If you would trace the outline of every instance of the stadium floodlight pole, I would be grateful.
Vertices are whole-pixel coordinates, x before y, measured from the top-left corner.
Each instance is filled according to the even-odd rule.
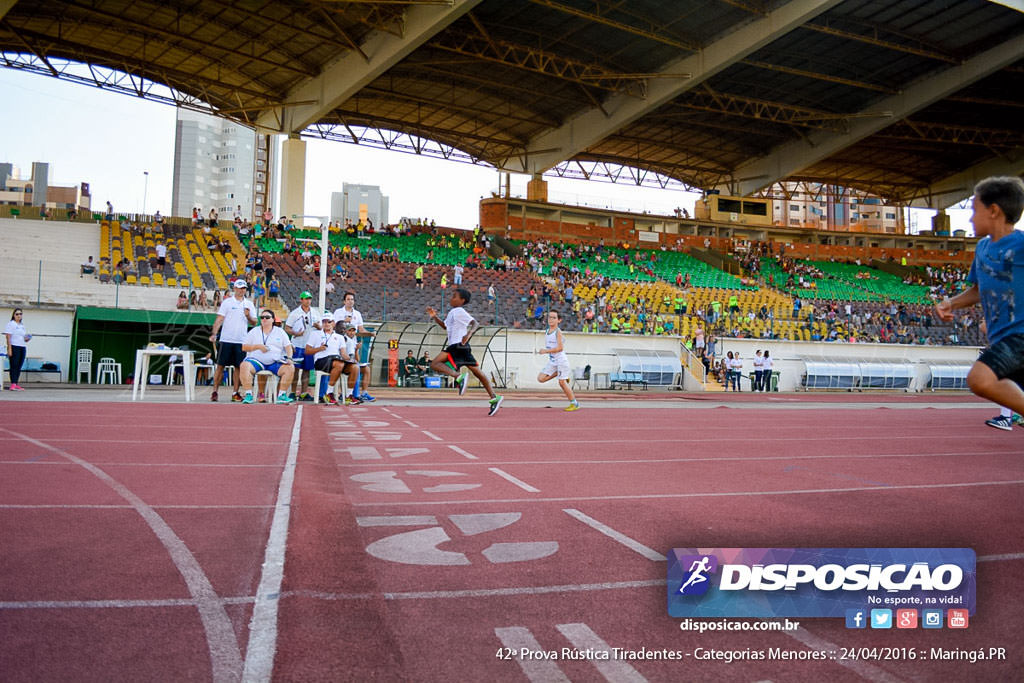
[[[315,240],[303,238],[298,239],[295,241],[310,242],[318,242],[320,247],[320,255],[321,261],[320,265],[318,301],[321,314],[326,310],[326,285],[328,265],[328,255],[329,216],[301,215],[292,214],[292,219],[314,218],[320,220],[321,224],[321,235],[319,240]]]
[[[146,201],[148,189],[148,178],[149,174],[148,170],[144,170],[144,191],[142,205],[142,215],[145,216],[146,208]]]

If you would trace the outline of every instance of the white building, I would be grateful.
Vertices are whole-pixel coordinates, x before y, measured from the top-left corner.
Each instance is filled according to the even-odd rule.
[[[194,207],[200,208],[204,217],[209,214],[210,209],[216,209],[222,220],[230,220],[239,204],[244,218],[253,218],[254,183],[257,173],[256,136],[253,130],[223,119],[179,108],[176,123],[174,173],[172,196],[172,214],[178,216],[190,216]]]
[[[884,200],[855,189],[817,183],[792,182],[788,183],[778,183],[773,187],[774,193],[772,213],[773,223],[779,226],[812,228],[823,230],[864,231],[902,234],[904,230],[899,207],[885,204]]]
[[[344,183],[342,192],[334,192],[331,196],[331,221],[342,222],[346,219],[350,219],[354,223],[358,223],[360,219],[365,217],[372,221],[374,226],[381,226],[389,224],[389,198],[382,195],[380,186],[373,186]]]

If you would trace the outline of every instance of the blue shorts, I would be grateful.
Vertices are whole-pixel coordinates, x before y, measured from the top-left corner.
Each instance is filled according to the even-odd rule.
[[[312,355],[306,355],[304,349],[296,348],[293,354],[294,365],[297,370],[310,371],[314,371],[314,361]]]
[[[255,368],[256,372],[267,371],[277,376],[282,364],[281,362],[277,362],[265,364],[253,358],[246,358],[245,361]]]
[[[985,349],[979,357],[978,361],[989,367],[999,379],[1009,379],[1024,387],[1024,334],[1012,334]]]

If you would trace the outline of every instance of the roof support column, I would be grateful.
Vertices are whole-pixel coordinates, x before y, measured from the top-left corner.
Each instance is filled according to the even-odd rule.
[[[548,182],[542,178],[541,173],[534,173],[527,185],[527,199],[531,201],[548,202]]]
[[[281,150],[281,215],[288,216],[297,216],[296,225],[300,228],[304,223],[304,206],[306,151],[306,141],[299,139],[298,135],[291,135],[282,143]]]

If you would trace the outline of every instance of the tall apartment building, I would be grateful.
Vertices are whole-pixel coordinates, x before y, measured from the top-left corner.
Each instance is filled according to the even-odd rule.
[[[780,198],[777,192],[772,202],[772,216],[774,225],[848,231],[863,231],[901,234],[905,230],[899,206],[885,204],[882,199],[854,189],[816,183],[783,183],[783,188],[786,198]]]
[[[257,208],[253,200],[257,195],[264,201],[270,160],[270,151],[266,136],[257,136],[253,130],[227,120],[184,109],[178,109],[176,122],[174,172],[172,195],[172,213],[178,216],[190,216],[194,207],[199,207],[205,217],[213,207],[222,218],[230,220],[236,207],[240,205],[243,217],[252,218],[257,210],[262,213],[262,204]]]
[[[83,212],[90,211],[91,197],[88,183],[82,183],[77,186],[62,186],[50,185],[50,168],[47,162],[33,162],[31,176],[23,177],[14,163],[4,162],[0,164],[0,204],[68,209],[76,209]]]
[[[363,217],[369,218],[375,226],[387,225],[389,221],[389,198],[383,195],[379,186],[374,186],[344,183],[342,192],[335,192],[331,194],[331,221],[342,222],[347,218],[356,223]]]

